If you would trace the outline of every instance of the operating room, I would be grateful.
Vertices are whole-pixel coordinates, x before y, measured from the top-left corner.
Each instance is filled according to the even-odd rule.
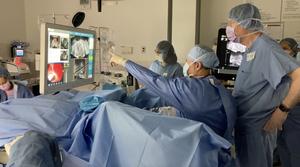
[[[175,167],[300,167],[300,159],[300,85],[300,0],[107,0],[12,0],[0,2],[0,107],[0,167]]]

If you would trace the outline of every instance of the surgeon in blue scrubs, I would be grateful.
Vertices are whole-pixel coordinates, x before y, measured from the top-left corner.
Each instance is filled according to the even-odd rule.
[[[10,75],[7,69],[3,67],[0,67],[0,92],[1,102],[11,99],[20,98],[29,98],[33,97],[33,95],[29,88],[21,84],[16,82],[10,81]]]
[[[218,134],[225,137],[226,139],[230,140],[235,120],[236,109],[231,95],[229,91],[225,89],[215,77],[211,75],[211,69],[218,66],[219,62],[217,57],[211,49],[204,47],[195,46],[189,53],[182,72],[189,77],[173,78],[167,78],[160,75],[129,60],[125,59],[120,56],[111,53],[112,57],[110,61],[114,64],[118,64],[124,66],[127,70],[130,73],[142,83],[144,84],[146,88],[161,98],[166,101],[167,105],[175,107],[177,110],[177,115],[186,118],[205,123],[207,125],[211,128]]]
[[[232,45],[236,48],[243,48],[239,51],[243,53],[243,59],[236,78],[233,94],[237,102],[238,108],[237,120],[235,136],[235,140],[237,152],[237,158],[241,167],[271,167],[273,150],[276,144],[276,134],[277,130],[281,131],[288,134],[290,133],[285,124],[286,119],[293,119],[294,121],[290,127],[299,128],[297,121],[299,121],[298,113],[290,110],[297,104],[300,98],[300,71],[299,64],[291,57],[287,55],[278,43],[263,33],[263,26],[260,13],[257,7],[249,3],[236,6],[230,10],[228,25],[227,24],[226,33]],[[290,135],[290,139],[284,144],[293,145],[295,149],[299,149],[296,137]],[[293,161],[296,163],[292,166],[300,166],[299,162]],[[287,153],[289,162],[293,160]]]
[[[156,59],[150,66],[150,70],[151,70],[156,73],[166,77],[172,77],[170,78],[178,77],[182,77],[183,75],[182,71],[182,67],[177,61],[177,56],[174,49],[173,45],[168,41],[160,41],[157,45],[155,51],[156,55]]]

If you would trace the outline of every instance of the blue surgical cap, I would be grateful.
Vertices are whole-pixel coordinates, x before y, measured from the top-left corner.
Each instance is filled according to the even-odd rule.
[[[263,25],[261,21],[261,16],[258,8],[252,4],[248,3],[246,3],[237,6],[231,9],[229,15],[229,19],[233,20],[239,23],[244,28],[250,31],[258,31],[263,29]]]
[[[6,68],[0,66],[0,77],[9,78],[10,78],[10,74]]]
[[[218,58],[212,49],[209,48],[204,46],[194,46],[190,51],[187,57],[187,59],[189,59],[196,62],[200,62],[202,63],[204,67],[209,68],[214,68],[218,66],[219,65],[219,61]]]

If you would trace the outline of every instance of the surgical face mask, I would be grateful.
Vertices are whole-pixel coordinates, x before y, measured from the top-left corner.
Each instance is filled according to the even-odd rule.
[[[7,82],[1,85],[0,84],[0,89],[4,91],[8,91],[10,89],[11,85],[9,81],[7,81]]]
[[[163,62],[162,55],[161,54],[157,54],[156,59],[157,60],[160,62]]]
[[[190,64],[189,64],[186,62],[183,67],[183,75],[186,77],[191,75],[189,73],[188,75],[188,70],[191,65],[199,61],[200,59],[201,61],[201,57],[200,57],[196,59]]]
[[[187,62],[186,62],[183,67],[183,74],[186,78],[188,76],[188,72],[189,66]]]
[[[227,49],[228,49],[235,53],[239,53],[237,52],[244,53],[246,50],[248,48],[244,45],[240,43],[230,41],[227,45]]]
[[[158,54],[156,59],[158,60],[161,66],[165,66],[168,65],[164,62],[162,58],[164,56],[162,54]]]
[[[234,31],[234,28],[230,27],[232,26],[227,26],[226,29],[226,35],[230,42],[231,41],[235,41],[237,38]]]

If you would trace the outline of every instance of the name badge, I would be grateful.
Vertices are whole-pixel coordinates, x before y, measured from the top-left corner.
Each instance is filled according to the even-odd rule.
[[[248,53],[247,56],[247,61],[251,61],[255,58],[256,52],[250,52],[252,53]]]

